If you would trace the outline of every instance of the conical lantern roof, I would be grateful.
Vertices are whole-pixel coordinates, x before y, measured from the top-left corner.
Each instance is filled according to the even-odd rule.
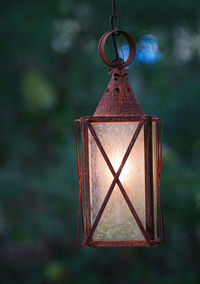
[[[140,116],[145,115],[126,77],[127,73],[126,71],[122,69],[117,67],[110,71],[111,79],[106,89],[100,102],[99,103],[93,116]]]

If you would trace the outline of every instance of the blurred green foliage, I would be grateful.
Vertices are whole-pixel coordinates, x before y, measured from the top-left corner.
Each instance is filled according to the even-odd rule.
[[[129,79],[140,102],[147,114],[154,114],[164,119],[164,133],[162,187],[167,239],[166,243],[156,248],[92,249],[77,248],[75,244],[78,201],[78,181],[75,150],[74,119],[86,115],[92,115],[109,79],[107,67],[101,62],[97,52],[97,44],[100,37],[108,28],[108,18],[111,13],[111,1],[39,0],[2,1],[0,12],[0,88],[1,92],[0,105],[1,130],[0,141],[0,279],[1,284],[86,283],[149,283],[178,284],[199,283],[200,275],[200,148],[199,122],[200,118],[199,96],[200,84],[199,76],[200,68],[200,4],[198,0],[166,1],[125,0],[116,2],[122,27],[135,37],[136,43],[143,33],[150,33],[157,37],[163,57],[162,61],[151,66],[140,64],[129,70]]]

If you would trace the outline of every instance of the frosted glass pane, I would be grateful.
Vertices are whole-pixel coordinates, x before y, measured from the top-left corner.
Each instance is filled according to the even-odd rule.
[[[118,186],[116,185],[112,194],[104,211],[97,227],[94,233],[93,239],[98,240],[145,240],[131,212]]]
[[[145,240],[140,230],[117,185],[116,185],[92,238],[95,240]],[[144,130],[143,126],[137,139],[122,171],[119,178],[135,209],[144,227],[146,227],[145,216],[145,188],[144,165]],[[120,165],[124,155],[138,125],[138,122],[116,122],[114,123],[94,123],[92,124],[98,137],[102,144],[116,172]],[[91,224],[93,223],[111,184],[113,180],[113,177],[89,130],[89,168],[90,180]]]
[[[157,133],[158,129],[157,128],[157,122],[153,122],[152,125],[152,141],[153,159],[153,185],[154,203],[154,235],[156,239],[158,235],[157,216],[158,202],[157,198],[158,182],[157,178],[158,170],[158,143],[157,138],[158,140]]]

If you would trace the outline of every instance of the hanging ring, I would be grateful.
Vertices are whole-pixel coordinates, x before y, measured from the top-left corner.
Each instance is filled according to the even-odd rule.
[[[126,67],[131,64],[132,61],[134,60],[136,52],[136,47],[134,39],[126,32],[122,30],[111,30],[113,31],[109,31],[104,34],[103,35],[100,40],[98,46],[98,51],[101,58],[104,63],[110,67]],[[122,62],[112,62],[107,58],[105,50],[105,45],[108,38],[108,37],[116,32],[123,35],[126,39],[128,41],[129,49],[129,55],[127,60],[125,61],[127,62],[120,61]]]

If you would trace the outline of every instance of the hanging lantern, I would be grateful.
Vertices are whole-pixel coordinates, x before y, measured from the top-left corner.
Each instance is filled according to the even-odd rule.
[[[113,18],[117,16],[114,12],[111,18],[111,30],[103,35],[99,42],[98,50],[101,58],[112,70],[109,72],[111,79],[93,116],[83,117],[75,121],[77,154],[80,192],[79,197],[78,238],[77,244],[86,247],[99,247],[154,246],[164,241],[165,237],[160,189],[162,134],[162,119],[153,116],[149,116],[144,113],[127,79],[127,72],[123,69],[132,62],[135,56],[135,43],[129,34],[119,28],[113,30]],[[120,34],[125,37],[129,45],[129,56],[126,62],[118,58],[115,39]],[[106,40],[112,36],[117,58],[112,62],[106,57],[105,48]],[[77,123],[80,123],[81,151],[81,157],[79,162],[77,134]],[[83,242],[80,244],[79,237],[80,217],[82,214]]]

